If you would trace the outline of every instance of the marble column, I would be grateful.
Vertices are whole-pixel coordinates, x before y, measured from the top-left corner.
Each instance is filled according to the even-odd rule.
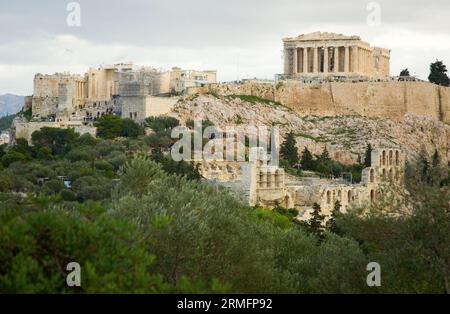
[[[324,47],[324,73],[328,73],[329,71],[329,47]]]
[[[289,50],[285,48],[284,51],[284,74],[288,74],[289,70]]]
[[[298,48],[296,47],[294,48],[293,59],[293,74],[297,74],[298,70]]]
[[[307,54],[308,49],[307,47],[303,47],[303,72],[304,74],[308,73],[308,52]]]
[[[352,48],[353,54],[353,59],[352,57],[353,65],[353,72],[357,73],[358,71],[359,73],[358,63],[358,59],[359,57],[358,52],[358,48],[357,46],[353,46]]]
[[[314,53],[313,64],[313,73],[317,74],[319,72],[318,61],[318,49],[320,48],[314,47],[313,49]]]
[[[333,71],[334,73],[338,73],[339,71],[339,47],[334,47],[334,67]]]
[[[350,62],[349,48],[347,45],[345,48],[344,69],[345,74],[350,72],[350,66],[349,68]]]

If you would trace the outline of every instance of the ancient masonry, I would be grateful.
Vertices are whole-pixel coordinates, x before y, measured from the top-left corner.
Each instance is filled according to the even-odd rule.
[[[394,120],[402,120],[407,113],[422,116],[428,116],[450,124],[450,88],[436,85],[428,82],[421,81],[414,77],[390,77],[390,50],[371,46],[356,36],[348,36],[340,34],[317,32],[283,39],[284,49],[284,73],[276,76],[276,81],[246,80],[224,84],[210,84],[206,86],[188,88],[187,94],[211,93],[215,95],[250,95],[278,102],[303,116],[309,115],[322,116],[353,115],[387,118]]]
[[[296,37],[283,39],[284,47],[284,74],[286,78],[329,76],[381,78],[389,77],[390,50],[377,47],[372,47],[358,36],[347,36],[340,34],[315,32],[310,34],[303,34]]]
[[[287,175],[282,168],[270,164],[270,157],[263,148],[254,147],[250,152],[249,163],[241,162],[218,161],[200,164],[202,173],[208,180],[217,182],[239,192],[251,206],[257,205],[267,207],[272,207],[279,205],[289,208],[297,208],[299,212],[298,219],[304,220],[309,219],[313,204],[316,203],[320,205],[323,214],[330,215],[337,200],[341,205],[341,211],[345,212],[350,206],[365,206],[377,200],[382,186],[386,184],[391,185],[395,184],[402,186],[404,179],[405,157],[400,149],[378,149],[371,152],[371,166],[362,170],[362,182],[355,184],[343,179],[321,178],[317,176],[303,177],[299,178]]]
[[[34,80],[34,94],[26,98],[24,108],[32,110],[33,118],[31,122],[18,119],[14,122],[11,132],[11,139],[24,138],[29,140],[33,132],[43,127],[73,128],[78,132],[96,134],[95,129],[92,125],[94,121],[106,114],[112,114],[142,122],[147,117],[160,115],[168,112],[179,99],[173,96],[181,94],[189,87],[199,87],[216,82],[216,71],[183,70],[177,67],[165,72],[149,67],[138,67],[131,64],[116,64],[110,66],[106,65],[98,68],[91,68],[83,75],[72,75],[68,73],[58,73],[50,75],[36,74]]]

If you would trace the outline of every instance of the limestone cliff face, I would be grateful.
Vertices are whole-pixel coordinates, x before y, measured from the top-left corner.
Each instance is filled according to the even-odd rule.
[[[450,124],[450,88],[442,87],[426,82],[327,82],[306,84],[298,81],[283,81],[276,84],[266,84],[249,81],[242,84],[221,84],[213,85],[203,89],[191,90],[192,93],[211,91],[219,95],[251,95],[279,102],[295,111],[301,116],[313,115],[324,116],[347,115],[360,115],[368,117],[380,117],[398,121],[403,119],[406,113],[417,115],[425,115]]]
[[[446,163],[450,158],[450,127],[437,119],[427,116],[422,116],[409,113],[403,114],[401,119],[396,120],[388,118],[370,117],[359,115],[325,116],[299,114],[294,110],[280,105],[274,102],[270,102],[253,100],[249,102],[239,97],[220,97],[209,95],[202,95],[181,101],[172,109],[170,114],[184,122],[189,119],[198,118],[211,120],[215,125],[223,127],[232,125],[259,124],[270,125],[274,124],[279,127],[282,137],[287,132],[292,131],[296,134],[297,144],[300,151],[306,146],[314,153],[320,154],[326,145],[332,157],[347,164],[356,162],[359,155],[363,156],[367,144],[371,143],[374,147],[400,147],[406,154],[408,159],[414,159],[423,149],[431,156],[436,148],[440,154],[442,161]]]

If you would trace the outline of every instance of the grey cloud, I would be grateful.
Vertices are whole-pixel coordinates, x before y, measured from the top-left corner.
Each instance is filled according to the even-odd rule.
[[[0,70],[20,68],[21,77],[15,73],[19,90],[29,91],[29,84],[22,81],[32,79],[32,70],[59,69],[77,69],[102,62],[129,61],[132,57],[136,62],[144,61],[156,66],[167,67],[171,65],[196,65],[217,68],[223,80],[234,79],[240,76],[257,76],[272,77],[274,73],[281,71],[281,38],[318,30],[361,35],[364,40],[381,44],[388,48],[393,47],[392,70],[393,74],[402,67],[416,67],[415,72],[425,78],[429,62],[436,58],[441,58],[450,62],[450,52],[443,42],[427,42],[428,48],[418,49],[415,41],[431,38],[446,40],[450,38],[449,27],[450,0],[395,0],[376,0],[381,6],[381,28],[370,27],[366,24],[368,0],[317,0],[313,1],[293,0],[264,1],[258,0],[160,0],[156,1],[142,0],[79,0],[82,11],[82,27],[70,27],[66,26],[66,5],[71,1],[51,0],[0,1]],[[0,77],[0,92],[13,83],[9,79]],[[410,32],[404,41],[401,34],[406,31]],[[71,36],[67,42],[60,39]],[[77,48],[77,40],[82,42]]]

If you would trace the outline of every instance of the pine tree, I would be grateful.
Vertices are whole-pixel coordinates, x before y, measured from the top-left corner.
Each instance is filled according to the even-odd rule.
[[[367,146],[365,154],[364,165],[364,166],[369,167],[371,166],[371,154],[373,149],[372,148],[371,144],[369,143]]]
[[[399,76],[402,77],[409,77],[410,75],[410,73],[407,67],[406,69],[404,69],[401,71]]]
[[[329,156],[329,153],[326,146],[325,146],[323,151],[321,155],[319,157],[320,161],[322,161],[322,162],[331,160]]]
[[[339,215],[341,207],[341,204],[339,200],[337,200],[334,205],[334,208],[331,214],[331,216],[329,220],[327,222],[327,229],[334,233],[338,233],[339,230],[338,229],[336,221],[336,217]]]
[[[439,166],[440,164],[440,157],[438,152],[437,149],[436,149],[432,157],[432,164],[433,168],[435,168]]]
[[[424,183],[429,183],[430,179],[430,164],[427,158],[423,152],[420,157],[421,171],[421,181]]]
[[[311,153],[306,146],[303,152],[302,151],[302,156],[300,162],[303,170],[312,170],[314,166],[314,162],[313,157]]]
[[[285,160],[287,160],[291,166],[292,166],[298,163],[299,161],[298,148],[297,150],[295,136],[293,132],[289,132],[285,140],[282,144],[280,150],[281,157]]]
[[[446,75],[447,70],[445,65],[444,65],[442,61],[438,60],[435,61],[437,62],[431,63],[430,68],[430,74],[428,78],[430,82],[434,83],[438,85],[446,86],[450,86],[450,78]]]
[[[311,232],[312,233],[316,235],[321,241],[323,238],[323,224],[325,217],[325,216],[321,214],[321,208],[319,204],[315,203],[313,205],[313,211],[311,217],[308,221],[308,225]]]

